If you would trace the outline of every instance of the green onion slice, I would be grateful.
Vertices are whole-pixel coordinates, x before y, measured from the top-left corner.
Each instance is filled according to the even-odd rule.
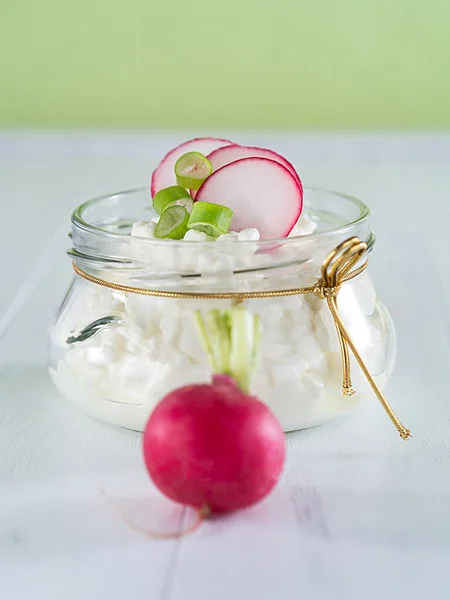
[[[180,186],[172,186],[159,190],[153,198],[153,208],[158,214],[162,214],[165,209],[170,206],[177,205],[185,206],[188,211],[192,206],[193,201],[186,189]]]
[[[195,229],[203,232],[212,237],[216,238],[221,235],[227,233],[234,213],[231,209],[221,205],[202,201],[194,202],[190,217],[187,226],[188,229]]]
[[[208,158],[198,152],[190,152],[181,156],[175,164],[175,173],[178,185],[191,190],[198,190],[202,184],[212,173],[212,165]]]
[[[188,213],[191,213],[194,202],[194,200],[190,197],[186,197],[181,199],[172,202],[168,204],[164,210],[172,206],[182,206],[186,209]]]
[[[187,230],[187,225],[189,218],[189,214],[185,207],[176,205],[165,209],[161,215],[154,232],[155,238],[168,238],[176,240],[179,240],[183,238]]]

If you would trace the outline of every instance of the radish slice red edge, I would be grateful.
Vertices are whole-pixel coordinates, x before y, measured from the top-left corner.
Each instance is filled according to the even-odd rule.
[[[298,181],[287,168],[278,162],[267,158],[257,157],[250,157],[237,160],[218,169],[206,180],[198,191],[196,197],[196,201],[205,201],[226,206],[235,212],[229,229],[236,231],[251,227],[259,230],[261,239],[274,239],[284,237],[288,235],[297,222],[302,210],[303,199],[302,188],[298,185]]]
[[[176,185],[176,177],[174,171],[174,167],[177,160],[184,154],[192,151],[199,152],[205,156],[217,149],[234,143],[229,140],[217,138],[207,138],[195,138],[185,142],[174,148],[167,153],[161,161],[159,165],[154,171],[152,175],[150,189],[152,197],[161,189],[174,185]]]
[[[242,146],[235,144],[233,144],[228,146],[219,148],[211,152],[208,156],[214,171],[236,160],[248,157],[256,157],[267,158],[281,164],[287,168],[298,182],[299,187],[303,190],[301,181],[294,167],[286,158],[275,152],[269,149],[250,146]]]

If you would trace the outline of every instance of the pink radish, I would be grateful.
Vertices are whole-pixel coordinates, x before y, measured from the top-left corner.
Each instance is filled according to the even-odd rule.
[[[243,306],[235,306],[230,309],[212,309],[204,315],[197,310],[194,316],[196,329],[213,371],[212,383],[185,386],[170,393],[158,404],[151,415],[144,433],[143,447],[146,466],[151,477],[158,488],[171,499],[198,508],[200,517],[211,512],[225,512],[240,509],[256,503],[269,493],[280,477],[285,457],[285,440],[280,424],[267,406],[249,393],[251,376],[257,364],[261,329],[259,317]]]
[[[246,146],[242,146],[235,144],[233,144],[228,146],[216,149],[209,154],[208,157],[212,165],[214,171],[230,163],[243,158],[250,157],[256,157],[267,158],[279,163],[289,170],[297,181],[302,190],[302,185],[299,177],[293,165],[286,159],[282,156],[271,150],[263,148]]]
[[[231,379],[218,375],[210,385],[192,385],[180,388],[168,394],[154,409],[144,433],[144,456],[147,468],[154,483],[166,496],[180,503],[196,507],[206,512],[218,513],[232,511],[253,505],[268,494],[278,481],[285,459],[285,444],[283,432],[277,420],[266,405],[253,396],[243,393]]]
[[[258,228],[262,239],[270,239],[284,237],[288,235],[297,222],[302,210],[302,191],[292,173],[278,162],[266,158],[251,157],[237,160],[215,171],[201,186],[196,196],[196,200],[225,205],[235,213],[230,226],[230,230],[239,231],[245,228]]]
[[[171,186],[176,185],[176,177],[174,171],[175,164],[182,155],[191,152],[199,152],[205,156],[214,150],[224,146],[234,144],[231,141],[217,138],[195,138],[184,143],[172,149],[162,160],[159,165],[152,174],[151,185],[151,192],[152,198],[161,189]]]

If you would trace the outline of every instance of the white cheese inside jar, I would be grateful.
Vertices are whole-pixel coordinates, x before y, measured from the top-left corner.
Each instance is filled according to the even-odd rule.
[[[170,390],[188,384],[210,381],[210,369],[194,328],[193,311],[230,306],[230,301],[157,297],[112,290],[78,278],[50,333],[52,348],[51,376],[59,391],[83,407],[87,413],[107,422],[142,431],[153,407]],[[313,295],[247,299],[244,305],[260,316],[262,331],[260,362],[252,383],[253,392],[271,407],[286,431],[320,424],[353,408],[368,387],[358,368],[353,365],[352,374],[357,395],[350,397],[341,396],[342,365],[335,325],[326,303]],[[277,281],[300,255],[296,247],[273,250],[283,258],[278,269],[267,275],[265,269],[271,269],[266,252],[260,252],[258,230],[249,228],[236,233],[231,232],[219,237],[213,244],[203,232],[191,230],[184,236],[186,251],[180,254],[169,241],[152,248],[152,269],[159,268],[163,274],[180,268],[208,276],[208,289],[243,291],[262,286],[268,289]],[[389,316],[378,300],[368,271],[343,285],[339,295],[339,310],[359,350],[382,387],[385,383],[393,367],[393,331]],[[142,245],[118,247],[117,253],[136,261],[147,262],[149,252],[144,240],[154,240],[155,223],[137,220],[131,228],[130,237],[143,240]],[[318,224],[304,211],[290,234],[297,239],[305,236],[303,252],[322,255],[320,236],[312,236]],[[112,315],[116,320],[88,339],[68,344],[67,339],[98,319]],[[300,277],[317,272],[317,263],[306,260]],[[302,285],[293,267],[290,286]],[[190,281],[178,282],[176,290],[189,290]],[[246,269],[253,270],[247,278]],[[235,272],[243,273],[238,279]]]

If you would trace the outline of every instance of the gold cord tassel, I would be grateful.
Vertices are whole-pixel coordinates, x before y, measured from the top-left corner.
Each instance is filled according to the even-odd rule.
[[[337,297],[342,283],[346,280],[355,264],[359,261],[367,250],[367,244],[354,237],[345,241],[329,254],[322,264],[321,279],[315,291],[316,295],[326,300],[336,326],[341,350],[343,370],[343,385],[342,390],[344,395],[352,395],[354,391],[351,382],[349,348],[357,361],[366,378],[389,417],[397,429],[402,439],[408,439],[411,435],[410,431],[403,426],[393,411],[363,360],[341,318],[338,310]]]

